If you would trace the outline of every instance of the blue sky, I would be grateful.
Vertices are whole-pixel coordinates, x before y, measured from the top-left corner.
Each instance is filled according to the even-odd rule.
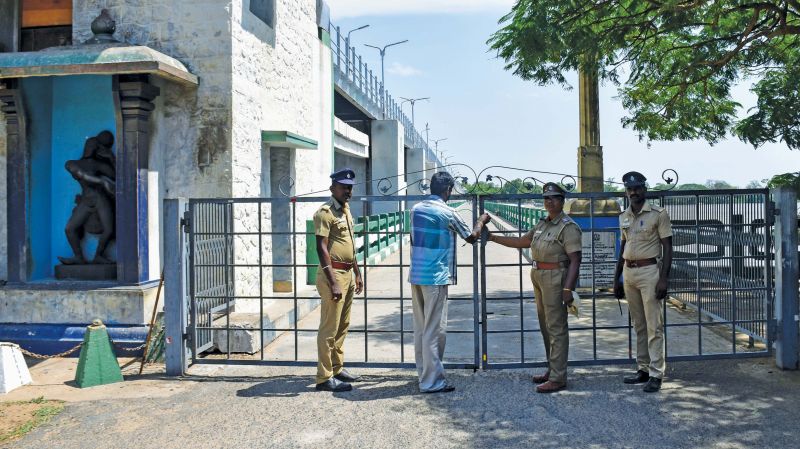
[[[418,102],[415,109],[417,129],[424,135],[425,122],[430,123],[430,139],[448,138],[438,146],[453,161],[465,163],[477,168],[498,165],[574,174],[577,169],[578,121],[578,87],[568,91],[556,86],[542,86],[522,81],[503,69],[503,63],[487,50],[486,40],[498,28],[497,20],[511,8],[511,0],[406,0],[402,2],[382,0],[329,0],[333,22],[344,32],[365,24],[371,27],[351,34],[358,51],[377,75],[381,72],[378,51],[365,47],[365,43],[380,46],[405,39],[410,42],[386,50],[386,86],[393,97],[431,97],[430,102]],[[768,178],[775,174],[800,170],[800,151],[791,151],[781,144],[768,145],[756,150],[732,137],[713,146],[702,141],[676,142],[640,142],[635,131],[622,128],[620,120],[624,113],[613,86],[601,86],[600,113],[605,176],[619,179],[624,171],[635,170],[644,173],[651,182],[657,182],[663,169],[672,168],[679,173],[681,183],[704,182],[708,179],[722,179],[744,188],[749,181]],[[756,101],[744,84],[736,88],[736,99],[747,108]],[[410,108],[406,103],[405,110],[410,118]]]

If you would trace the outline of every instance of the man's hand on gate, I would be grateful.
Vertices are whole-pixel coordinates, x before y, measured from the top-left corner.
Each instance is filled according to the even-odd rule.
[[[355,294],[360,294],[363,290],[363,281],[362,277],[360,273],[357,273],[355,279]]]
[[[616,299],[622,299],[625,297],[623,285],[617,280],[619,279],[615,280],[613,286],[614,294]]]
[[[658,300],[665,299],[667,295],[668,285],[668,278],[660,277],[656,287],[656,297]]]
[[[337,302],[342,299],[342,291],[340,287],[337,282],[334,282],[332,286],[331,284],[332,298],[333,302]]]
[[[480,221],[485,225],[491,222],[491,217],[488,213],[484,213],[479,217],[479,221]]]

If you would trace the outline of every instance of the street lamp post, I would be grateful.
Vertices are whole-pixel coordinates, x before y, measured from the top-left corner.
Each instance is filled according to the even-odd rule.
[[[351,30],[347,34],[345,40],[345,55],[346,73],[349,77],[350,69],[350,41],[351,43],[350,37],[351,33],[367,28],[371,25],[367,24]]]
[[[430,128],[429,127],[429,123],[426,122],[425,126],[426,138],[426,145],[429,149],[429,132]]]
[[[447,138],[442,138],[440,139],[435,139],[433,140],[435,147],[435,153],[439,159],[440,167],[442,166],[442,161],[444,150],[440,153],[438,149],[439,142],[447,140]]]
[[[379,51],[381,59],[381,95],[383,118],[385,119],[386,115],[385,98],[385,70],[384,63],[386,51],[387,48],[398,45],[408,42],[408,40],[404,40],[385,45],[386,46],[381,47],[367,44],[364,44],[365,46],[376,49]]]
[[[414,135],[416,139],[415,114],[415,104],[417,101],[428,100],[431,98],[429,97],[423,97],[410,99],[408,98],[400,97],[402,100],[401,105],[406,102],[408,102],[411,104],[412,126],[414,130]],[[419,143],[415,142],[414,144],[416,148]]]

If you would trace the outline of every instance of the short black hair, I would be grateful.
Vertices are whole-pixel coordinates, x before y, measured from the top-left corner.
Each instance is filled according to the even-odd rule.
[[[433,175],[430,182],[430,190],[431,194],[437,195],[441,196],[442,193],[446,193],[448,189],[455,186],[455,181],[453,177],[447,172],[441,171],[443,172],[438,172]]]

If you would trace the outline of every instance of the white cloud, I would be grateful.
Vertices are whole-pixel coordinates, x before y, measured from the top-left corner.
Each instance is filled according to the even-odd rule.
[[[373,15],[427,14],[442,13],[447,14],[470,13],[486,11],[509,11],[515,0],[380,0],[328,0],[333,18],[337,19]]]
[[[396,62],[394,62],[385,70],[390,74],[397,75],[403,77],[408,77],[420,75],[423,73],[419,70],[411,66]]]

